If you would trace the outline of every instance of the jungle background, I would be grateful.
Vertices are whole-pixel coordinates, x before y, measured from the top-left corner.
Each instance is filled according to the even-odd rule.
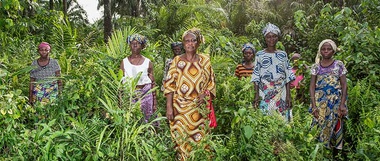
[[[310,66],[314,61],[319,42],[327,38],[333,39],[341,49],[334,57],[343,61],[348,69],[348,101],[349,115],[345,123],[345,140],[344,149],[339,158],[343,160],[379,160],[380,152],[380,81],[380,1],[374,0],[218,0],[99,0],[99,8],[103,8],[105,17],[91,24],[88,22],[86,13],[76,0],[0,0],[0,160],[175,160],[173,147],[165,114],[165,99],[162,92],[157,89],[159,109],[157,113],[161,126],[155,129],[151,124],[140,124],[141,113],[138,104],[131,103],[137,80],[129,80],[124,85],[120,81],[122,74],[118,69],[121,60],[130,54],[125,37],[134,33],[139,33],[148,37],[148,45],[143,54],[154,62],[155,83],[162,85],[164,61],[171,57],[170,42],[181,41],[182,33],[192,27],[200,28],[207,42],[201,45],[199,51],[211,56],[213,68],[216,75],[217,95],[214,101],[218,125],[205,140],[203,144],[210,146],[211,152],[196,147],[189,160],[285,160],[331,160],[331,151],[316,141],[317,129],[310,127],[312,116],[308,113],[309,103],[308,87],[310,75],[305,65]],[[253,43],[258,51],[265,47],[261,30],[268,21],[281,27],[282,35],[278,47],[287,52],[289,56],[296,52],[302,54],[302,58],[297,64],[300,68],[298,75],[304,73],[305,77],[298,95],[292,90],[294,120],[290,123],[286,123],[277,116],[264,116],[260,111],[252,109],[253,87],[248,79],[238,80],[234,75],[235,66],[242,61],[241,46],[247,42]],[[64,87],[57,103],[32,107],[28,103],[29,76],[31,62],[38,57],[37,46],[41,41],[47,41],[52,45],[51,58],[59,59]]]

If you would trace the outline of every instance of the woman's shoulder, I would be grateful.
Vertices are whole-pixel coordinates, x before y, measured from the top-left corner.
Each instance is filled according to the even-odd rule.
[[[31,65],[33,66],[38,65],[37,59],[33,60]]]
[[[344,66],[344,63],[340,60],[335,60],[335,64],[336,64],[340,66]]]
[[[200,58],[206,59],[210,59],[210,56],[207,54],[199,53],[201,54],[197,54],[201,57]]]
[[[57,63],[58,63],[58,60],[53,58],[50,58],[50,62]]]
[[[206,54],[198,54],[199,56],[200,61],[203,62],[210,62],[211,60],[210,56]]]

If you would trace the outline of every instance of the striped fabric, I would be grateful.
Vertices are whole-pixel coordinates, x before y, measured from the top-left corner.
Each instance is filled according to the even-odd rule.
[[[237,78],[246,77],[251,77],[253,72],[253,68],[247,68],[243,66],[245,65],[241,64],[238,64],[235,70],[235,76],[239,77]]]

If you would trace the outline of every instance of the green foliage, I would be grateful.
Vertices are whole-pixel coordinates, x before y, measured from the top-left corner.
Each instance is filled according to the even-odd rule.
[[[132,33],[140,33],[148,37],[149,44],[142,54],[153,61],[156,84],[161,84],[165,59],[172,56],[169,44],[174,41],[181,41],[182,33],[189,28],[196,27],[200,28],[207,41],[201,45],[199,51],[210,55],[214,71],[216,75],[217,96],[214,102],[218,125],[199,146],[209,146],[208,151],[198,147],[191,155],[191,160],[332,160],[330,151],[315,139],[319,131],[315,128],[310,129],[311,117],[308,113],[308,86],[309,76],[307,69],[302,66],[312,64],[320,41],[327,38],[333,38],[342,50],[336,54],[335,58],[344,61],[348,70],[348,101],[349,115],[345,128],[345,144],[342,159],[351,160],[379,160],[379,143],[380,117],[379,68],[380,38],[378,0],[364,0],[359,4],[349,0],[341,7],[337,3],[325,4],[321,1],[251,1],[213,1],[193,0],[184,2],[176,0],[158,2],[144,1],[144,16],[114,18],[115,28],[109,44],[103,44],[101,21],[89,26],[80,23],[81,19],[63,18],[63,13],[58,10],[47,11],[46,2],[15,0],[2,0],[0,5],[0,41],[0,160],[175,160],[174,144],[170,136],[170,131],[165,119],[166,99],[162,94],[158,94],[158,118],[147,124],[141,123],[142,114],[139,108],[139,103],[133,103],[135,86],[137,79],[129,79],[123,84],[119,64],[130,53],[125,38]],[[284,33],[278,48],[291,52],[300,52],[303,56],[298,65],[305,78],[304,83],[299,92],[301,96],[293,100],[293,121],[287,124],[277,115],[266,116],[259,110],[251,109],[254,92],[249,78],[238,79],[233,76],[236,64],[242,61],[241,46],[247,42],[252,42],[258,51],[264,47],[261,30],[268,21],[279,25]],[[47,41],[52,44],[51,57],[58,59],[62,69],[62,79],[64,83],[64,90],[55,103],[46,106],[38,105],[32,108],[28,103],[29,74],[31,61],[38,57],[36,46],[40,41]],[[161,127],[152,126],[153,121],[161,121]],[[297,96],[293,90],[292,97]]]

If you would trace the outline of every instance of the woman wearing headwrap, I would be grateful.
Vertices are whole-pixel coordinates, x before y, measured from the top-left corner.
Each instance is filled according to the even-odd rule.
[[[209,97],[215,97],[216,92],[214,75],[209,56],[197,52],[198,48],[204,41],[199,29],[194,28],[184,32],[182,37],[185,53],[175,57],[170,67],[166,80],[164,93],[167,99],[167,110],[166,115],[170,123],[170,128],[172,137],[176,145],[175,147],[177,152],[178,159],[185,160],[189,157],[189,153],[195,148],[193,145],[198,145],[207,133],[206,130],[208,125],[204,123],[208,116],[199,112],[203,110],[205,103],[204,99],[208,93],[210,93]]]
[[[183,52],[182,47],[183,49],[182,44],[182,42],[173,42],[172,44],[171,42],[171,47],[173,54],[173,58],[170,58],[165,61],[164,74],[164,76],[162,82],[163,85],[161,87],[161,91],[164,91],[164,84],[166,77],[167,73],[172,62],[174,57],[175,57],[182,54]]]
[[[249,43],[245,43],[242,48],[243,58],[243,62],[242,64],[238,64],[235,70],[235,77],[236,75],[239,79],[242,77],[251,77],[252,75],[254,65],[253,61],[254,55],[256,52],[255,48],[254,48],[253,44]]]
[[[32,67],[34,68],[30,73],[30,82],[29,95],[29,99],[31,106],[37,102],[44,104],[50,103],[56,100],[59,92],[62,88],[62,81],[56,78],[61,76],[61,69],[59,65],[57,60],[49,57],[50,52],[51,48],[50,44],[46,42],[41,42],[38,47],[38,52],[40,57],[32,62]]]
[[[347,87],[346,78],[347,70],[342,61],[334,60],[333,55],[337,52],[337,47],[334,41],[327,39],[319,43],[318,51],[315,64],[311,68],[311,76],[310,89],[311,105],[309,112],[314,116],[312,126],[318,125],[316,126],[321,129],[318,139],[325,144],[326,147],[333,148],[333,155],[336,155],[338,149],[342,149],[343,145],[343,117],[347,115],[347,108],[346,104],[347,98]]]
[[[157,109],[156,106],[157,104],[155,92],[147,93],[149,91],[155,86],[153,74],[153,65],[151,61],[147,58],[141,55],[141,51],[145,48],[147,42],[146,37],[138,34],[134,34],[127,37],[127,42],[131,50],[131,55],[123,59],[121,62],[120,68],[123,72],[125,77],[133,78],[137,76],[141,72],[141,75],[138,81],[136,93],[138,94],[137,98],[140,98],[140,96],[145,96],[141,99],[141,103],[140,107],[144,116],[144,122],[147,123],[150,119]],[[158,122],[153,123],[157,126]]]
[[[290,81],[294,80],[295,78],[288,60],[287,53],[283,51],[276,49],[276,45],[278,41],[280,35],[280,31],[278,27],[270,23],[264,28],[263,33],[267,47],[263,50],[257,52],[255,58],[255,65],[251,80],[254,84],[256,93],[255,95],[254,104],[253,102],[255,108],[259,107],[264,113],[269,113],[278,112],[284,117],[286,121],[291,121],[291,110]],[[261,101],[258,100],[260,95]]]

